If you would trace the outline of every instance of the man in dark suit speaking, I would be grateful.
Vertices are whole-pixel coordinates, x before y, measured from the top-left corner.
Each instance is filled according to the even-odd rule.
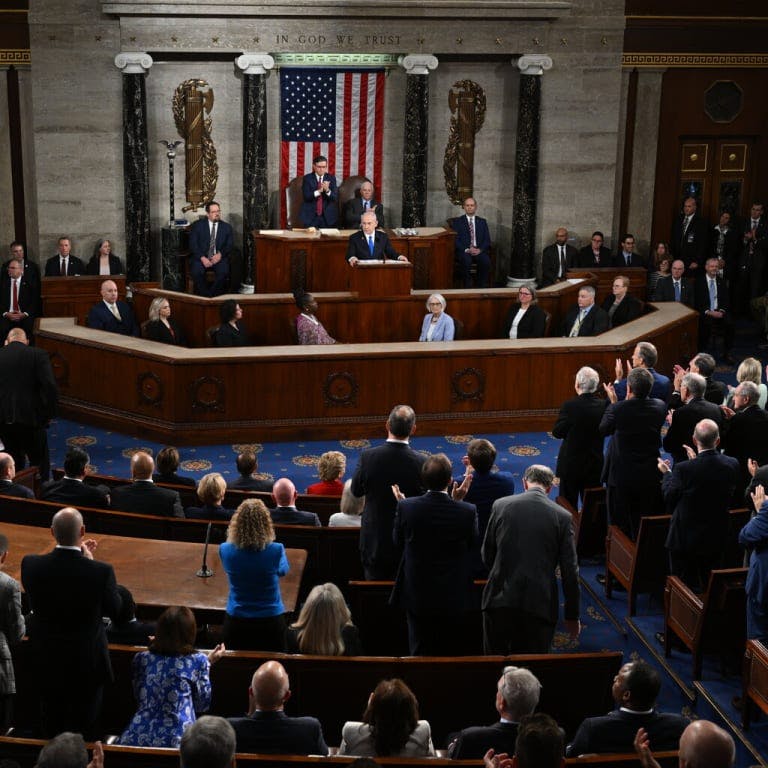
[[[350,236],[346,256],[348,263],[353,266],[362,260],[389,260],[407,261],[406,256],[397,254],[390,242],[388,236],[385,232],[377,230],[378,221],[374,212],[366,212],[361,217],[361,231]]]
[[[103,616],[117,618],[121,603],[112,566],[92,559],[97,541],[84,539],[85,531],[82,516],[75,508],[65,508],[54,514],[51,530],[57,547],[46,555],[26,555],[21,562],[21,578],[32,613],[27,627],[37,680],[34,689],[40,695],[44,734],[48,739],[63,731],[80,732],[89,740],[95,737],[94,728],[101,705],[103,685],[112,675]]]
[[[197,295],[212,297],[225,293],[230,270],[229,258],[234,245],[233,232],[232,228],[228,223],[221,221],[221,211],[219,203],[210,200],[205,207],[207,217],[193,223],[189,230],[190,274],[194,283],[194,290]],[[214,281],[211,285],[206,282],[205,273],[210,269],[214,274]]]
[[[300,220],[304,227],[327,228],[336,227],[339,219],[337,182],[335,176],[327,172],[328,166],[327,158],[319,154],[313,160],[313,171],[303,177],[302,186],[303,203],[300,210]]]
[[[455,245],[455,256],[462,282],[464,288],[471,288],[471,282],[470,270],[473,260],[477,266],[477,288],[485,288],[489,286],[490,263],[490,250],[491,242],[489,229],[486,219],[476,216],[477,204],[474,198],[468,196],[463,203],[464,215],[456,217],[451,222],[452,229],[456,232]]]

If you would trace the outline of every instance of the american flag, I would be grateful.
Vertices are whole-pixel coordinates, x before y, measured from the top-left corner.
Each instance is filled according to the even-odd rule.
[[[282,68],[280,75],[281,107],[281,144],[280,187],[283,191],[294,177],[311,172],[313,157],[319,154],[328,157],[328,172],[335,176],[339,185],[349,175],[363,175],[373,180],[375,189],[380,192],[381,185],[384,93],[385,77],[383,70],[358,69],[350,70],[311,68]],[[281,227],[286,225],[285,199],[281,194]]]

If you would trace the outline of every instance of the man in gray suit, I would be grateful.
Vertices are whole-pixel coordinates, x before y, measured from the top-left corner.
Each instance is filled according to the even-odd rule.
[[[0,728],[3,733],[11,726],[12,703],[15,692],[15,678],[10,646],[21,641],[25,632],[25,624],[21,604],[20,584],[8,574],[0,572]],[[8,539],[4,534],[0,534],[0,567],[4,564],[8,555],[9,545]]]
[[[555,479],[552,470],[542,465],[530,465],[522,476],[525,493],[499,499],[494,503],[482,548],[483,561],[489,570],[489,577],[482,597],[484,648],[485,654],[549,653],[557,621],[559,600],[556,573],[559,565],[565,601],[564,615],[566,628],[573,639],[580,634],[578,568],[571,515],[547,497]]]

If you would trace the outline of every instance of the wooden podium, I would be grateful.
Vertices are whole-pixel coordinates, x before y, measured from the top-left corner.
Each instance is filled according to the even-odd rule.
[[[405,296],[410,295],[413,265],[408,262],[389,260],[387,261],[360,261],[354,266],[348,266],[349,277],[348,286],[349,291],[357,293],[359,297],[396,296]]]

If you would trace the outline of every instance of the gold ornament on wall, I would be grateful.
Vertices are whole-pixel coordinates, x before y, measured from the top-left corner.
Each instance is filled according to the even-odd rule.
[[[185,188],[188,205],[181,208],[185,212],[196,210],[215,198],[218,176],[217,153],[211,137],[212,121],[210,115],[214,101],[213,91],[204,79],[189,79],[177,86],[173,99],[173,114],[178,133],[185,141]]]
[[[451,201],[456,205],[461,205],[464,199],[472,195],[473,187],[475,137],[482,127],[486,110],[486,99],[483,89],[476,83],[469,79],[455,82],[448,94],[449,106],[453,114],[450,121],[448,142],[445,150],[443,167],[446,191]]]

